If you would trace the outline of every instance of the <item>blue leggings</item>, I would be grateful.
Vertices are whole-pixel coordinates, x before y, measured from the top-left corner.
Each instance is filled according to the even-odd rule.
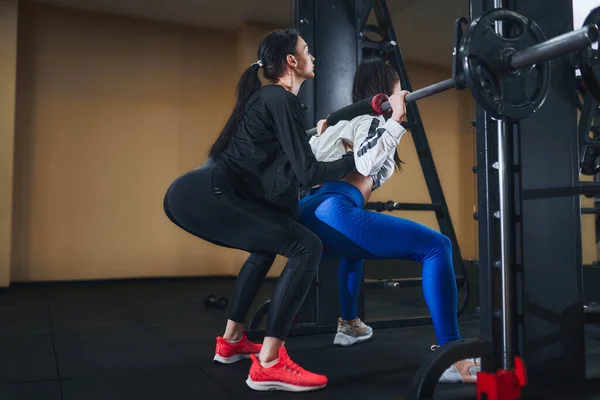
[[[357,318],[358,296],[362,282],[362,273],[364,259],[400,259],[416,261],[422,263],[422,286],[425,300],[431,315],[438,345],[460,339],[457,318],[457,289],[452,258],[452,245],[447,237],[428,227],[409,220],[363,209],[364,199],[359,190],[349,183],[339,181],[326,184],[303,198],[299,204],[299,222],[315,233],[323,243],[323,258],[341,258],[338,273],[338,283],[340,295],[342,318],[346,320]]]

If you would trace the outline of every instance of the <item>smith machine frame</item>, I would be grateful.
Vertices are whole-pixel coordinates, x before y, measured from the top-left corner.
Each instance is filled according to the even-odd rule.
[[[577,118],[576,67],[585,62],[569,54],[551,59],[551,80],[545,101],[533,115],[517,121],[493,116],[477,101],[474,124],[476,129],[479,249],[480,337],[454,342],[431,353],[416,374],[410,399],[431,399],[441,373],[455,361],[474,356],[482,357],[482,373],[477,389],[480,395],[485,381],[491,379],[519,391],[529,398],[600,387],[600,378],[586,376],[584,327],[586,323],[598,322],[598,310],[584,309],[580,194],[600,195],[600,183],[579,181],[580,168],[587,148],[600,147],[596,141],[587,138],[598,103],[585,91],[581,119]],[[412,91],[405,64],[393,28],[385,0],[295,0],[295,22],[317,59],[318,77],[304,84],[299,95],[305,107],[305,128],[315,127],[317,121],[351,103],[351,84],[357,63],[367,54],[378,54],[388,59],[400,75],[403,88]],[[416,102],[408,103],[406,128],[411,131],[433,204],[372,203],[367,206],[375,211],[408,210],[435,211],[441,232],[452,240],[458,287],[465,291],[460,311],[465,311],[469,298],[469,287],[465,268]],[[296,320],[291,335],[333,332],[339,312],[336,278],[338,259],[322,262],[315,282]],[[514,11],[534,21],[549,39],[579,28],[573,26],[573,5],[571,0],[545,0],[542,8],[537,0],[471,0],[470,5],[470,22],[492,10],[501,8]],[[430,317],[370,321],[365,315],[363,298],[360,316],[375,328],[431,323]],[[395,287],[420,286],[420,278],[380,280],[365,280],[365,287]],[[250,324],[249,336],[262,336],[260,325],[268,311],[268,303],[259,309]],[[514,29],[501,23],[495,27],[496,33],[514,35]],[[373,12],[377,21],[376,27],[367,23]],[[461,31],[456,28],[455,47],[460,41]],[[524,374],[523,359],[527,368],[527,379]],[[454,58],[454,69],[459,67]]]

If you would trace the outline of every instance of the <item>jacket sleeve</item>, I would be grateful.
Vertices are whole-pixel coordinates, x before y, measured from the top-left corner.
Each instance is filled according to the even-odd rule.
[[[346,153],[341,159],[330,162],[318,162],[312,151],[303,124],[301,107],[298,99],[293,94],[285,93],[285,97],[278,97],[266,100],[266,108],[272,119],[274,131],[278,138],[300,184],[304,186],[309,187],[341,179],[351,172],[355,170],[355,162],[352,152]]]
[[[403,126],[396,121],[391,119],[382,124],[379,118],[365,118],[355,125],[355,158],[356,168],[358,172],[365,176],[372,176],[378,174],[384,163],[394,152],[406,130]]]
[[[395,163],[392,154],[384,161],[381,167],[377,173],[371,176],[373,180],[372,190],[376,190],[381,186],[392,176],[395,169]]]

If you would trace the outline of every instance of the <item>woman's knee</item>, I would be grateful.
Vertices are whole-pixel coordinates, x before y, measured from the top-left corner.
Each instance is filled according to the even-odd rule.
[[[273,264],[277,255],[273,253],[251,253],[247,260],[245,264],[254,266],[258,271],[265,274],[269,271]]]
[[[445,253],[449,254],[451,257],[452,253],[452,243],[451,241],[446,235],[440,234],[439,241],[440,250]]]
[[[321,239],[311,231],[305,228],[300,226],[297,232],[296,237],[293,243],[283,255],[290,259],[295,258],[301,259],[298,264],[298,268],[302,268],[308,271],[316,271],[323,251],[323,245]]]
[[[450,239],[446,236],[436,231],[435,237],[430,243],[428,254],[426,252],[426,258],[431,257],[440,257],[452,259],[452,243]]]
[[[323,249],[323,245],[321,239],[317,235],[310,231],[307,231],[307,234],[305,238],[305,244],[307,252],[307,262],[306,267],[307,271],[316,271],[322,255]]]
[[[249,259],[255,262],[267,264],[268,263],[273,263],[276,257],[276,254],[272,253],[262,253],[254,252],[250,254]]]

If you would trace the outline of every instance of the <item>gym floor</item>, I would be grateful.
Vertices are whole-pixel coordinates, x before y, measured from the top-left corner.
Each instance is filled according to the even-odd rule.
[[[278,399],[290,396],[306,399],[404,399],[420,362],[435,342],[432,326],[376,330],[372,340],[347,348],[333,347],[333,334],[290,338],[286,346],[294,360],[307,369],[326,374],[331,382],[323,391],[292,395],[284,392],[254,393],[245,384],[250,361],[229,365],[212,364],[216,336],[222,334],[227,311],[204,307],[203,298],[209,293],[230,297],[234,281],[230,279],[188,279],[180,280],[124,281],[87,283],[15,285],[0,291],[0,400],[31,400],[170,399],[177,400],[262,398]],[[367,314],[396,315],[401,303],[402,311],[423,314],[423,305],[417,289],[412,292],[376,290],[367,292]],[[588,375],[600,376],[600,327],[589,327],[586,336]],[[475,385],[440,385],[436,390],[436,399],[474,398]],[[466,338],[478,336],[478,321],[474,315],[463,315],[461,319],[461,334]],[[253,308],[267,299],[274,283],[266,282]],[[568,399],[600,399],[598,394],[579,394]]]

